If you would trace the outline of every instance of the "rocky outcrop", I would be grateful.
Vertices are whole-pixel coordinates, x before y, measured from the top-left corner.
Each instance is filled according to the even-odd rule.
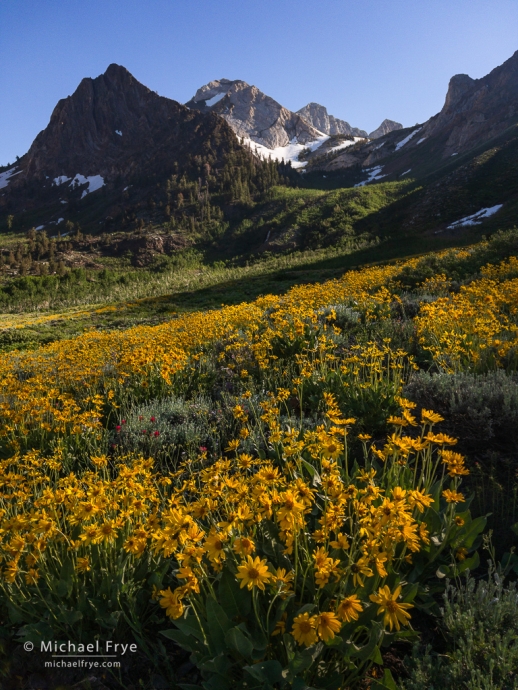
[[[257,88],[239,80],[220,79],[209,83],[199,89],[191,100],[186,103],[186,107],[205,113],[215,113],[225,119],[239,137],[247,138],[270,149],[287,146],[290,142],[304,144],[317,138],[323,134],[299,115],[289,110]]]
[[[455,75],[450,81],[444,105],[441,111],[423,125],[421,136],[426,138],[439,137],[444,141],[443,150],[443,157],[448,157],[455,153],[460,153],[486,141],[499,134],[518,121],[518,50],[512,57],[481,79],[474,79],[464,74]]]
[[[403,128],[402,124],[389,119],[385,119],[380,126],[368,135],[370,139],[376,139],[381,137],[389,133]]]
[[[367,137],[367,132],[363,130],[353,127],[347,122],[328,114],[327,109],[323,106],[317,103],[311,102],[301,109],[295,112],[301,117],[318,130],[329,135],[344,134],[352,136]]]
[[[460,155],[469,152],[476,147],[485,145],[518,123],[518,51],[510,58],[483,78],[473,79],[465,74],[454,75],[450,81],[443,108],[423,124],[402,130],[400,124],[385,120],[380,127],[368,136],[372,141],[355,147],[354,151],[347,151],[330,161],[323,161],[320,167],[323,171],[355,167],[366,169],[382,165],[384,178],[396,179],[409,173],[423,175],[430,173],[448,161],[460,160]]]
[[[104,180],[120,176],[124,177],[135,172],[144,172],[147,167],[159,168],[181,158],[188,152],[194,154],[200,151],[216,130],[221,130],[222,124],[218,118],[204,116],[170,99],[160,96],[137,81],[124,67],[112,63],[105,73],[94,79],[88,78],[83,79],[74,94],[59,101],[53,112],[48,126],[36,138],[22,162],[25,177],[72,178],[78,174],[82,176],[101,176]],[[226,137],[233,137],[229,129]]]

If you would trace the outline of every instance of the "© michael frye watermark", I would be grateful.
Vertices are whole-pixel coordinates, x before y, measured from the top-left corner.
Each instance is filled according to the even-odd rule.
[[[87,669],[98,668],[120,668],[121,662],[117,658],[131,655],[137,652],[137,645],[133,643],[118,643],[111,640],[97,641],[87,644],[68,641],[59,641],[47,640],[36,644],[30,641],[24,642],[23,647],[26,652],[38,652],[51,655],[51,659],[44,662],[45,668],[83,668]]]

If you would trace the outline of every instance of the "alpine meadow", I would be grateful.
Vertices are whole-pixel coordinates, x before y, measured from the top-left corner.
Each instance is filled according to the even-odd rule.
[[[58,102],[47,125],[24,156],[0,169],[0,673],[5,690],[39,689],[330,690],[514,690],[518,686],[518,237],[518,52],[481,79],[452,76],[442,111],[412,128],[387,119],[369,135],[313,102],[294,112],[245,81],[218,79],[200,87],[186,105],[156,94],[117,63]]]

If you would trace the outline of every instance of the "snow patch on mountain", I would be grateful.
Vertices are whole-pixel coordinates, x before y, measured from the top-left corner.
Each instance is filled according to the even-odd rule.
[[[295,170],[307,166],[307,161],[299,161],[298,157],[301,152],[306,149],[313,151],[320,147],[326,141],[330,138],[328,135],[322,135],[314,141],[303,144],[298,143],[295,137],[287,146],[271,149],[248,138],[243,138],[243,144],[248,147],[258,156],[266,159],[271,158],[280,162],[283,160],[286,162],[291,161],[292,166]]]
[[[14,172],[17,166],[14,166],[14,167],[2,173],[0,173],[0,189],[7,187],[8,184],[11,177],[18,174],[22,172],[21,170],[17,172]]]
[[[359,187],[364,186],[368,183],[372,181],[380,179],[386,176],[380,174],[384,166],[377,166],[373,168],[365,169],[369,176],[368,179],[354,185],[355,187]]]
[[[104,179],[101,175],[90,176],[86,177],[81,174],[76,174],[72,181],[69,185],[75,185],[80,186],[88,183],[88,188],[82,191],[81,199],[82,197],[83,199],[86,195],[99,189],[105,184]]]
[[[396,145],[396,151],[400,150],[403,146],[409,142],[422,128],[421,127],[413,131]]]
[[[71,178],[68,177],[64,175],[63,176],[59,176],[53,179],[53,184],[57,186],[59,186],[69,181]]]
[[[355,145],[358,141],[362,141],[366,140],[362,137],[354,137],[353,140],[347,140],[341,143],[336,145],[329,148],[329,152],[333,153],[340,150]]]
[[[225,91],[214,96],[206,101],[205,104],[207,107],[211,107],[217,103],[224,98],[227,92]]]
[[[498,204],[492,207],[485,208],[476,213],[459,220],[447,226],[449,230],[450,229],[454,229],[458,227],[465,226],[470,226],[477,225],[481,224],[484,219],[494,214],[502,208],[503,204]]]

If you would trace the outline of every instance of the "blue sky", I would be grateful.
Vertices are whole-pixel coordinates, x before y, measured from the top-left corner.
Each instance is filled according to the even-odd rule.
[[[82,78],[99,76],[112,61],[125,66],[137,79],[160,94],[185,103],[201,85],[215,78],[242,79],[255,85],[293,111],[314,100],[326,106],[331,113],[371,132],[386,116],[409,126],[427,119],[441,109],[450,76],[462,72],[479,79],[518,50],[518,1],[510,0],[145,0],[0,0],[0,165],[24,154],[39,131],[47,125],[57,100],[73,93]]]

